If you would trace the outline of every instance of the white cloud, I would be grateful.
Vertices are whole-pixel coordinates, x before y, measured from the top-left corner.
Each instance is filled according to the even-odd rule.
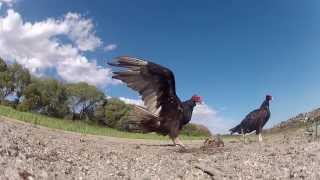
[[[215,109],[204,103],[200,105],[197,105],[194,109],[191,123],[192,122],[205,125],[205,126],[209,128],[211,132],[215,134],[218,133],[227,133],[228,129],[230,129],[230,121],[226,120],[225,118],[220,115],[219,111]]]
[[[2,5],[5,4],[10,7],[14,4],[12,3],[15,3],[16,0],[0,0],[0,9]]]
[[[132,99],[123,97],[119,97],[119,99],[128,104],[132,104],[142,106],[144,106],[144,104],[142,100],[140,99]]]
[[[60,78],[69,82],[77,82],[84,81],[93,85],[103,86],[118,82],[111,79],[111,69],[98,66],[94,60],[89,60],[83,53],[87,51],[93,51],[102,44],[100,38],[95,35],[94,26],[91,20],[87,19],[76,13],[69,13],[60,19],[49,18],[45,20],[36,22],[23,22],[21,15],[13,10],[9,9],[6,16],[0,18],[0,56],[9,60],[14,60],[26,67],[33,73],[37,75],[44,75],[47,69],[56,69],[57,74]],[[69,38],[70,42],[64,40]]]
[[[200,105],[197,105],[194,109],[192,118],[191,122],[204,125],[209,128],[211,132],[215,134],[218,133],[227,133],[228,131],[231,127],[229,121],[222,117],[217,110],[204,103]],[[143,105],[143,101],[140,99],[133,99],[122,97],[118,98],[128,104],[130,104]]]
[[[118,46],[115,44],[110,44],[104,47],[104,51],[111,51],[115,50]]]
[[[65,17],[64,21],[62,22],[68,29],[69,38],[74,41],[79,49],[83,51],[91,51],[98,47],[103,43],[100,39],[101,38],[96,37],[93,30],[94,26],[91,20],[92,19],[86,19],[75,13],[68,13]]]

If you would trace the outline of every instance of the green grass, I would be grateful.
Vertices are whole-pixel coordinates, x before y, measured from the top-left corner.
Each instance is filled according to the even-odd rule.
[[[163,136],[152,133],[146,134],[125,132],[110,128],[96,125],[92,125],[85,122],[79,121],[74,121],[62,119],[48,117],[46,116],[33,113],[25,112],[21,112],[14,109],[10,107],[2,106],[0,104],[0,116],[3,116],[21,121],[54,129],[57,129],[85,134],[99,135],[123,138],[138,139],[147,139],[164,140],[168,140],[168,137]],[[205,139],[205,137],[201,137],[181,135],[181,139],[186,140],[196,140]]]

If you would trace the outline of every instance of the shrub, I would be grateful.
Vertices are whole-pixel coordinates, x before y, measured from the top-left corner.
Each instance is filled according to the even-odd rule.
[[[105,112],[105,117],[103,120],[104,122],[107,126],[121,130],[125,130],[125,125],[128,120],[128,115],[130,111],[130,106],[126,104],[122,101],[118,99],[112,98],[111,100],[110,98],[104,107]]]
[[[207,136],[205,137],[211,136],[211,133],[209,129],[203,125],[191,123],[190,123],[183,127],[183,128],[181,132],[181,134],[187,135],[190,136]]]

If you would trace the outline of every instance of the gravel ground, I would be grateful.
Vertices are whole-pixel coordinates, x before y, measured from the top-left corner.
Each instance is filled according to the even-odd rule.
[[[316,142],[305,137],[301,131],[288,134],[280,134],[267,137],[263,143],[253,142],[246,144],[237,141],[225,143],[225,147],[210,149],[201,149],[202,141],[187,141],[187,150],[183,150],[173,146],[168,146],[169,141],[135,140],[120,139],[116,138],[83,135],[44,128],[22,123],[4,118],[0,118],[0,179],[167,179],[287,179],[320,179],[320,141]]]

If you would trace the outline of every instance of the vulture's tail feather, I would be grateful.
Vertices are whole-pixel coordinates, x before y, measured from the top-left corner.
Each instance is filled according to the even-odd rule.
[[[156,132],[159,130],[160,122],[157,116],[153,114],[143,107],[134,105],[133,108],[128,117],[129,121],[128,122],[135,131],[141,131],[144,133],[152,132]]]
[[[229,130],[231,134],[231,135],[235,133],[239,133],[240,135],[242,127],[240,123],[239,125],[238,125],[235,127]]]

